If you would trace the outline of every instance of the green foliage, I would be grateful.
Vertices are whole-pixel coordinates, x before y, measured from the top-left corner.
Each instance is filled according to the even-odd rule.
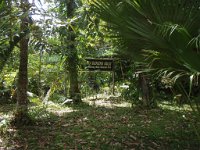
[[[141,101],[139,99],[139,91],[137,85],[138,84],[136,79],[132,79],[130,82],[132,83],[129,84],[127,89],[123,89],[121,95],[122,93],[122,97],[129,101],[133,104],[140,105],[141,103]]]
[[[11,59],[15,59],[15,54],[13,54],[15,50],[15,47],[17,47],[20,40],[30,32],[27,29],[24,34],[19,31],[19,22],[20,18],[22,15],[19,9],[18,5],[16,1],[8,0],[4,0],[6,1],[2,1],[0,7],[0,43],[0,73],[2,73],[3,68],[8,64],[12,63],[13,60]]]
[[[169,1],[170,2],[162,1],[127,1],[121,2],[120,0],[114,2],[110,1],[106,1],[94,2],[94,11],[96,11],[101,18],[105,20],[109,23],[109,27],[114,31],[113,34],[116,33],[118,37],[122,39],[128,48],[129,52],[137,55],[143,53],[140,49],[146,49],[147,51],[152,49],[162,55],[167,56],[167,58],[172,58],[167,61],[172,61],[179,66],[181,66],[187,71],[193,72],[194,70],[199,71],[198,64],[199,57],[198,53],[194,52],[193,49],[198,50],[199,45],[198,40],[199,32],[198,34],[199,27],[196,21],[200,19],[199,12],[199,2],[195,1],[188,3],[187,1],[183,0],[179,2]],[[161,67],[165,67],[162,65],[169,65],[166,62],[162,63],[163,59],[159,55],[155,55],[159,58],[155,58],[152,60],[156,60],[156,64],[161,63]],[[193,39],[196,39],[196,46],[192,43]],[[170,10],[166,11],[166,6]],[[170,14],[174,12],[175,16]],[[190,16],[187,18],[189,12]],[[171,68],[175,66],[170,65]]]
[[[40,120],[41,118],[41,120],[45,118],[48,118],[50,116],[48,112],[47,111],[45,106],[42,107],[38,106],[39,107],[34,107],[34,109],[30,109],[29,112],[30,117],[34,120]]]
[[[114,1],[110,0],[105,0],[97,1],[98,0],[91,2],[91,5],[99,17],[107,22],[107,27],[114,38],[118,39],[118,41],[124,48],[130,57],[131,54],[135,61],[146,62],[146,67],[140,68],[141,71],[145,72],[149,72],[157,77],[160,77],[164,75],[171,79],[172,82],[178,85],[185,80],[189,83],[190,81],[189,87],[195,86],[192,83],[193,76],[197,77],[200,71],[199,64],[200,56],[198,52],[199,50],[199,24],[197,20],[200,20],[200,15],[199,10],[200,2],[195,0],[191,1],[183,0],[178,1],[168,0],[170,1],[163,0],[159,1],[153,0],[149,1],[143,0],[130,0],[124,1],[118,0]],[[187,96],[190,91],[183,88],[180,92]]]

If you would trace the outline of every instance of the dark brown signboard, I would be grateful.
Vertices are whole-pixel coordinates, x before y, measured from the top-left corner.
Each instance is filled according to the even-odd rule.
[[[86,59],[88,62],[87,70],[88,69],[91,71],[99,70],[102,71],[113,71],[113,59],[103,58],[86,58]]]

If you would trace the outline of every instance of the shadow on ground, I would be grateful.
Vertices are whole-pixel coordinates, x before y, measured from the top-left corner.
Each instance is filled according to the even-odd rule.
[[[174,111],[172,110],[159,108],[151,110],[140,110],[128,107],[106,107],[94,105],[88,105],[88,103],[83,103],[78,106],[71,105],[57,108],[53,107],[47,108],[45,112],[37,114],[41,116],[36,121],[35,125],[23,127],[17,129],[13,128],[6,128],[6,131],[2,132],[1,138],[3,146],[1,146],[2,149],[36,150],[48,150],[89,149],[100,149],[104,150],[119,149],[143,149],[147,150],[158,149],[194,149],[192,150],[199,149],[200,145],[197,139],[193,125],[199,125],[199,122],[195,121],[195,117],[189,112],[185,113],[181,111]]]

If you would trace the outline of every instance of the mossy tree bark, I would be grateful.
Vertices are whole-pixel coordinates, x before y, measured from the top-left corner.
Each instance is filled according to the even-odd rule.
[[[74,103],[77,104],[81,102],[81,97],[79,88],[78,83],[78,57],[77,50],[75,46],[75,38],[76,38],[74,30],[73,31],[72,26],[74,25],[72,22],[72,24],[68,26],[67,45],[68,43],[68,54],[67,58],[68,58],[66,63],[67,63],[69,73],[70,87],[69,91],[70,97],[71,98],[72,98]],[[76,5],[74,0],[69,0],[67,4],[67,16],[68,18],[72,18],[73,17]]]

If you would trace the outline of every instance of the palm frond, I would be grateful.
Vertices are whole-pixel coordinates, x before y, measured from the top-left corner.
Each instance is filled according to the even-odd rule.
[[[199,25],[197,20],[200,20],[200,15],[199,10],[200,2],[193,0],[189,2],[186,0],[181,0],[177,1],[171,0],[159,0],[161,1],[154,0],[148,1],[150,0],[118,0],[114,1],[110,0],[102,0],[100,1],[94,0],[93,5],[94,10],[99,16],[99,17],[108,22],[108,28],[110,28],[113,34],[117,34],[122,40],[124,40],[129,53],[137,54],[142,55],[142,49],[152,49],[165,54],[170,58],[176,60],[173,62],[180,64],[191,71],[200,71],[200,68],[198,64],[200,59],[199,54],[193,52],[194,46],[194,40],[197,46],[199,42],[195,37],[199,29]],[[166,59],[158,59],[162,61]]]

